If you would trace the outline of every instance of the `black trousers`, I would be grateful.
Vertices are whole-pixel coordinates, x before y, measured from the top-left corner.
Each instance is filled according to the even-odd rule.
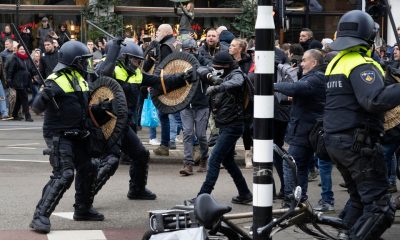
[[[26,119],[30,118],[29,108],[28,101],[28,94],[26,89],[16,89],[16,100],[13,111],[12,115],[14,118],[18,117],[18,113],[20,109],[21,105],[22,106],[22,110],[24,114]]]

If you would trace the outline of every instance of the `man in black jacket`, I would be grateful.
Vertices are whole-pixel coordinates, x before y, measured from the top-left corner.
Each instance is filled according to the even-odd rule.
[[[313,33],[310,29],[306,28],[304,28],[300,33],[299,38],[299,42],[302,46],[305,52],[306,51],[310,49],[322,49],[323,46],[322,46],[321,42],[315,39],[314,38]]]
[[[42,55],[40,59],[39,69],[41,74],[43,78],[47,78],[53,71],[54,67],[57,65],[58,59],[58,51],[55,47],[53,43],[53,39],[52,39],[48,37],[44,41],[44,45],[45,51]]]
[[[206,68],[199,68],[198,72],[201,76],[201,80],[211,85],[206,91],[206,95],[210,96],[211,109],[215,116],[215,120],[216,124],[219,129],[219,136],[209,158],[207,175],[198,194],[207,193],[211,193],[218,179],[221,163],[232,177],[238,191],[238,196],[232,197],[232,203],[241,204],[245,204],[252,201],[252,195],[243,176],[241,171],[234,160],[234,153],[237,140],[242,136],[244,127],[244,77],[239,67],[236,62],[227,51],[223,51],[216,54],[213,60],[213,72]],[[214,78],[217,72],[221,73],[220,78]]]

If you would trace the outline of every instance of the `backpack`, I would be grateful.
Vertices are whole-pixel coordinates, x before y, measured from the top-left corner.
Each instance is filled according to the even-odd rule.
[[[245,113],[253,113],[254,97],[255,90],[253,82],[251,80],[248,75],[242,72],[242,76],[244,77],[244,81],[243,85],[244,89],[244,96],[243,100],[244,108]]]

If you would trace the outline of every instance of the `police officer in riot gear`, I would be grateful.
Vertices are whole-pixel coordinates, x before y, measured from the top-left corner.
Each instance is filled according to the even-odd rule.
[[[73,216],[74,220],[81,221],[85,220],[96,221],[104,221],[104,216],[96,211],[92,206],[93,200],[94,182],[96,175],[96,169],[92,163],[90,157],[88,143],[89,127],[87,123],[88,115],[87,115],[89,91],[88,84],[83,77],[88,65],[88,61],[91,57],[89,50],[84,44],[78,41],[69,41],[63,45],[59,51],[58,63],[54,69],[54,73],[48,76],[44,89],[36,97],[32,107],[37,114],[45,111],[43,127],[43,134],[46,142],[51,151],[50,161],[53,171],[49,181],[43,188],[42,196],[36,207],[30,227],[40,233],[49,233],[51,225],[49,218],[66,190],[70,187],[74,179],[74,169],[76,169],[75,182],[75,211]]]
[[[109,150],[109,154],[101,160],[100,166],[96,182],[96,194],[106,182],[114,173],[118,166],[118,161],[120,154],[119,149],[131,158],[129,191],[127,195],[128,199],[133,199],[152,200],[156,199],[156,195],[146,188],[148,172],[149,153],[135,133],[136,123],[136,110],[141,86],[151,87],[157,89],[161,89],[165,92],[181,87],[189,82],[196,81],[191,69],[186,73],[164,76],[155,76],[144,73],[139,68],[140,64],[144,57],[142,49],[131,40],[126,40],[121,48],[117,42],[112,42],[103,65],[98,69],[113,69],[113,72],[103,70],[99,75],[107,75],[114,78],[122,87],[125,93],[128,107],[128,127],[123,136],[119,145],[114,148]]]
[[[395,210],[388,189],[387,171],[380,143],[380,138],[383,132],[383,120],[384,112],[400,104],[400,84],[395,84],[385,87],[383,80],[383,71],[380,65],[371,58],[371,48],[376,32],[373,19],[367,14],[356,9],[343,15],[338,24],[337,38],[330,46],[333,50],[341,52],[330,62],[325,73],[328,78],[326,93],[326,102],[323,122],[325,131],[324,138],[326,149],[330,157],[336,164],[343,177],[348,188],[350,199],[340,216],[350,228],[349,233],[349,239],[366,239],[373,240],[378,239],[393,222]]]

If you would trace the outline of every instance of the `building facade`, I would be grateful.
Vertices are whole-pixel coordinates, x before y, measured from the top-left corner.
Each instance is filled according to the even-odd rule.
[[[132,34],[153,33],[157,26],[163,23],[178,24],[178,19],[173,10],[173,2],[165,0],[47,0],[0,0],[0,29],[3,30],[5,25],[17,21],[19,25],[31,27],[34,37],[44,15],[48,17],[51,25],[56,32],[61,24],[66,24],[73,38],[85,41],[89,38],[90,27],[86,23],[82,11],[87,3],[92,4],[97,1],[116,3],[110,10],[122,17],[125,30],[129,30]],[[316,39],[320,40],[326,37],[333,38],[338,21],[345,12],[355,9],[367,10],[370,6],[384,1],[380,0],[295,0],[291,1],[278,0],[274,2],[285,2],[284,14],[276,8],[275,24],[277,28],[277,36],[281,42],[298,42],[298,35],[302,28],[306,27],[312,29]],[[230,26],[236,16],[242,13],[241,9],[237,7],[241,0],[192,0],[195,4],[195,19],[193,25],[200,36],[206,28],[222,25]],[[388,17],[385,15],[374,19],[381,25],[380,36],[390,44],[394,44],[394,37]],[[400,8],[400,0],[389,0],[393,12]],[[400,17],[395,13],[394,18],[396,24],[400,24]],[[16,2],[20,2],[20,6],[17,11]],[[257,0],[247,0],[255,2]]]

